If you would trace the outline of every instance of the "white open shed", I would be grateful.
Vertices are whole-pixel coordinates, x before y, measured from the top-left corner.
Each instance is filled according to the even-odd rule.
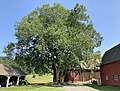
[[[26,75],[21,69],[17,67],[13,67],[2,64],[0,64],[0,86],[3,86],[8,87],[10,85],[19,85],[19,81],[21,80],[25,80]]]

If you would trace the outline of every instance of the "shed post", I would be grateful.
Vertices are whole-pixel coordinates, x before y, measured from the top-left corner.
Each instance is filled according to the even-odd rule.
[[[9,82],[10,76],[7,76],[7,80],[6,87],[10,86],[9,85]]]
[[[19,78],[21,77],[18,76],[16,85],[19,85]]]

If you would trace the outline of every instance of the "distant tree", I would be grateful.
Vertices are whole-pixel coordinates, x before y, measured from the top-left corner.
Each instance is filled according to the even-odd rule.
[[[100,69],[101,62],[102,58],[101,53],[100,51],[95,51],[97,52],[90,53],[85,56],[86,58],[86,59],[80,62],[82,67],[82,70],[87,69],[88,70],[95,71]]]
[[[4,63],[4,59],[1,55],[0,59],[0,63],[4,64],[2,63]]]
[[[4,56],[0,56],[0,64],[8,65],[9,66],[13,66],[17,67],[18,66],[14,60],[9,60],[9,58],[5,56],[3,57]]]
[[[9,56],[10,56],[15,59],[16,62],[29,73],[39,73],[39,74],[43,73],[47,73],[53,71],[53,82],[57,82],[60,83],[64,70],[76,68],[81,68],[80,62],[86,59],[85,56],[86,54],[93,53],[94,48],[98,47],[101,45],[102,39],[101,34],[95,31],[91,21],[86,13],[86,9],[83,5],[75,4],[77,5],[73,9],[69,10],[64,8],[64,7],[59,4],[54,4],[53,8],[48,4],[44,4],[42,8],[37,8],[24,17],[22,19],[20,22],[16,22],[15,27],[16,31],[15,35],[17,39],[17,42],[12,45],[10,44],[6,47],[4,52]],[[9,45],[11,45],[10,49]]]
[[[8,44],[5,48],[4,46],[3,52],[6,53],[7,57],[5,58],[9,58],[6,60],[10,59],[8,60],[13,60],[13,59],[15,55],[14,54],[15,44],[11,42],[9,43]]]

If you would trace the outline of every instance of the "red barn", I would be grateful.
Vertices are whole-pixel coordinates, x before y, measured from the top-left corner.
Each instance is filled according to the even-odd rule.
[[[102,63],[100,71],[101,75],[101,83],[104,85],[113,85],[120,86],[120,44],[118,44],[118,45],[105,52],[105,53],[102,59]]]

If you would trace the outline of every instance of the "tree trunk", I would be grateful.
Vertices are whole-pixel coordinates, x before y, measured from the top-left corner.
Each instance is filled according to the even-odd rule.
[[[61,70],[58,75],[58,83],[62,84],[60,83],[62,83],[63,72]]]
[[[68,82],[69,80],[69,76],[68,71],[64,73],[64,82]]]
[[[63,72],[59,70],[58,69],[54,63],[53,63],[52,67],[53,65],[52,69],[53,67],[53,82],[55,83],[59,83],[57,84],[62,83]]]
[[[54,63],[52,64],[53,74],[53,82],[57,82],[57,69]]]

